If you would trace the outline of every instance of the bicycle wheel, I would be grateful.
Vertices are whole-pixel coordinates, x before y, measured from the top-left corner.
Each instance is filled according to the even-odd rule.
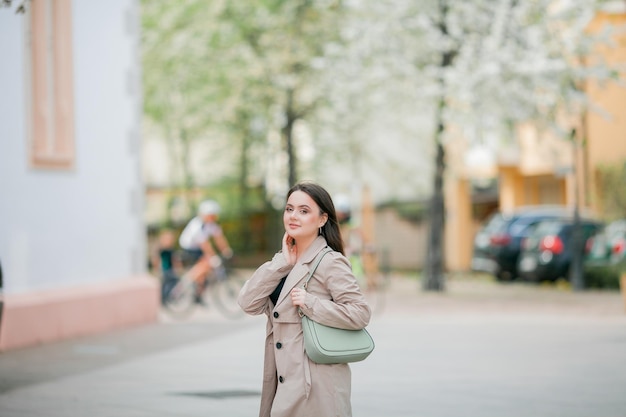
[[[238,273],[234,270],[229,270],[225,276],[212,284],[212,294],[214,303],[225,317],[234,319],[243,317],[245,314],[237,302],[238,295],[246,280]]]
[[[194,309],[195,299],[195,283],[191,280],[184,277],[166,294],[163,300],[163,304],[167,313],[174,318],[181,319],[190,315]]]

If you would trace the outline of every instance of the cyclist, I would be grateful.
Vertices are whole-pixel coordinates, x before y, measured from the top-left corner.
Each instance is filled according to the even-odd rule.
[[[350,261],[352,266],[353,272],[359,282],[369,289],[375,289],[377,284],[376,279],[377,274],[376,253],[374,246],[366,242],[362,229],[356,225],[352,216],[352,206],[350,198],[346,195],[342,194],[338,194],[333,198],[337,216],[337,220],[339,224],[346,254]]]
[[[334,199],[334,203],[336,210],[338,220],[346,254],[351,260],[356,259],[360,256],[361,251],[362,241],[359,229],[354,224],[352,217],[352,211],[350,199],[347,195],[341,194],[337,194]]]
[[[216,267],[220,265],[222,261],[215,249],[217,249],[222,257],[228,259],[232,257],[233,252],[227,239],[217,221],[220,213],[220,206],[215,200],[206,200],[201,202],[198,208],[198,215],[191,219],[185,227],[182,232],[179,239],[179,244],[193,264],[188,273],[196,284],[196,302],[201,304],[202,300],[201,295],[204,288],[207,275]]]

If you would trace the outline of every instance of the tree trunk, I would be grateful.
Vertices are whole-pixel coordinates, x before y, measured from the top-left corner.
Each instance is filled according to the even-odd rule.
[[[296,119],[296,114],[293,108],[293,90],[289,89],[287,93],[287,102],[285,111],[286,121],[282,131],[288,158],[288,187],[293,186],[297,180],[297,170],[295,152],[295,147],[293,141],[293,129]]]
[[[242,248],[244,253],[249,253],[251,250],[251,243],[252,234],[250,224],[250,218],[249,214],[250,206],[250,194],[247,182],[249,161],[249,152],[251,139],[254,134],[253,129],[249,129],[242,139],[241,145],[239,182],[240,202],[239,212],[242,216],[241,220],[242,228],[241,226]]]
[[[171,178],[176,178],[176,169],[178,166],[178,155],[175,144],[176,140],[172,135],[170,127],[166,123],[166,135],[165,137],[166,145],[172,169],[170,177],[170,181],[167,187],[167,192],[166,217],[164,226],[170,228],[174,226],[174,220],[173,215],[174,211],[173,209],[175,201],[177,197],[177,186],[176,181],[171,181]]]
[[[444,75],[447,68],[452,65],[457,54],[457,50],[453,48],[442,53],[440,66],[441,74],[439,81],[440,94],[435,116],[436,128],[434,140],[436,148],[435,174],[433,180],[433,193],[430,204],[429,211],[430,226],[428,235],[426,264],[424,270],[424,278],[422,282],[422,289],[428,291],[445,291],[443,241],[445,222],[445,209],[443,185],[445,169],[445,152],[442,141],[445,130],[445,121],[444,114],[446,106],[447,88]],[[440,16],[439,27],[442,36],[447,37],[448,33],[447,23],[448,1],[440,0],[439,5]]]
[[[181,167],[183,174],[183,192],[189,211],[190,216],[196,216],[197,202],[192,200],[193,194],[193,189],[195,185],[195,179],[191,167],[190,159],[191,153],[190,146],[191,148],[190,140],[185,129],[181,127],[180,131],[181,151]]]
[[[437,117],[439,121],[436,136],[436,144],[437,148],[436,161],[433,189],[429,210],[429,219],[430,219],[425,270],[425,274],[422,283],[423,289],[429,291],[443,291],[445,288],[445,283],[443,271],[443,235],[445,223],[445,207],[443,191],[443,179],[445,168],[445,152],[441,140],[444,127],[442,121],[443,104],[440,103],[439,109]]]

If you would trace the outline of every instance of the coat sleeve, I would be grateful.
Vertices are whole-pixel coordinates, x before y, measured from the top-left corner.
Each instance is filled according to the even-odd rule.
[[[314,276],[315,280],[314,285],[310,285],[302,312],[313,320],[325,325],[340,328],[357,330],[367,326],[371,318],[371,310],[365,299],[353,274],[348,260],[341,254],[333,252],[324,258]]]
[[[241,308],[247,313],[251,315],[259,315],[264,313],[268,310],[270,302],[269,296],[276,288],[283,277],[287,276],[293,267],[293,265],[288,264],[283,254],[280,252],[275,254],[271,261],[269,261],[260,266],[246,282],[239,293],[238,302]]]

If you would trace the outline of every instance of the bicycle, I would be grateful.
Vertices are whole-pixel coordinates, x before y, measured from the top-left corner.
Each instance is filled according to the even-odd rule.
[[[230,264],[230,260],[221,258],[221,263],[213,268],[207,275],[201,293],[201,304],[208,305],[214,304],[225,317],[232,319],[242,318],[245,314],[237,302],[238,294],[246,280]],[[162,303],[166,312],[172,317],[178,319],[183,319],[189,316],[197,306],[196,297],[197,283],[187,274],[183,274],[170,288],[164,289],[164,293]]]

